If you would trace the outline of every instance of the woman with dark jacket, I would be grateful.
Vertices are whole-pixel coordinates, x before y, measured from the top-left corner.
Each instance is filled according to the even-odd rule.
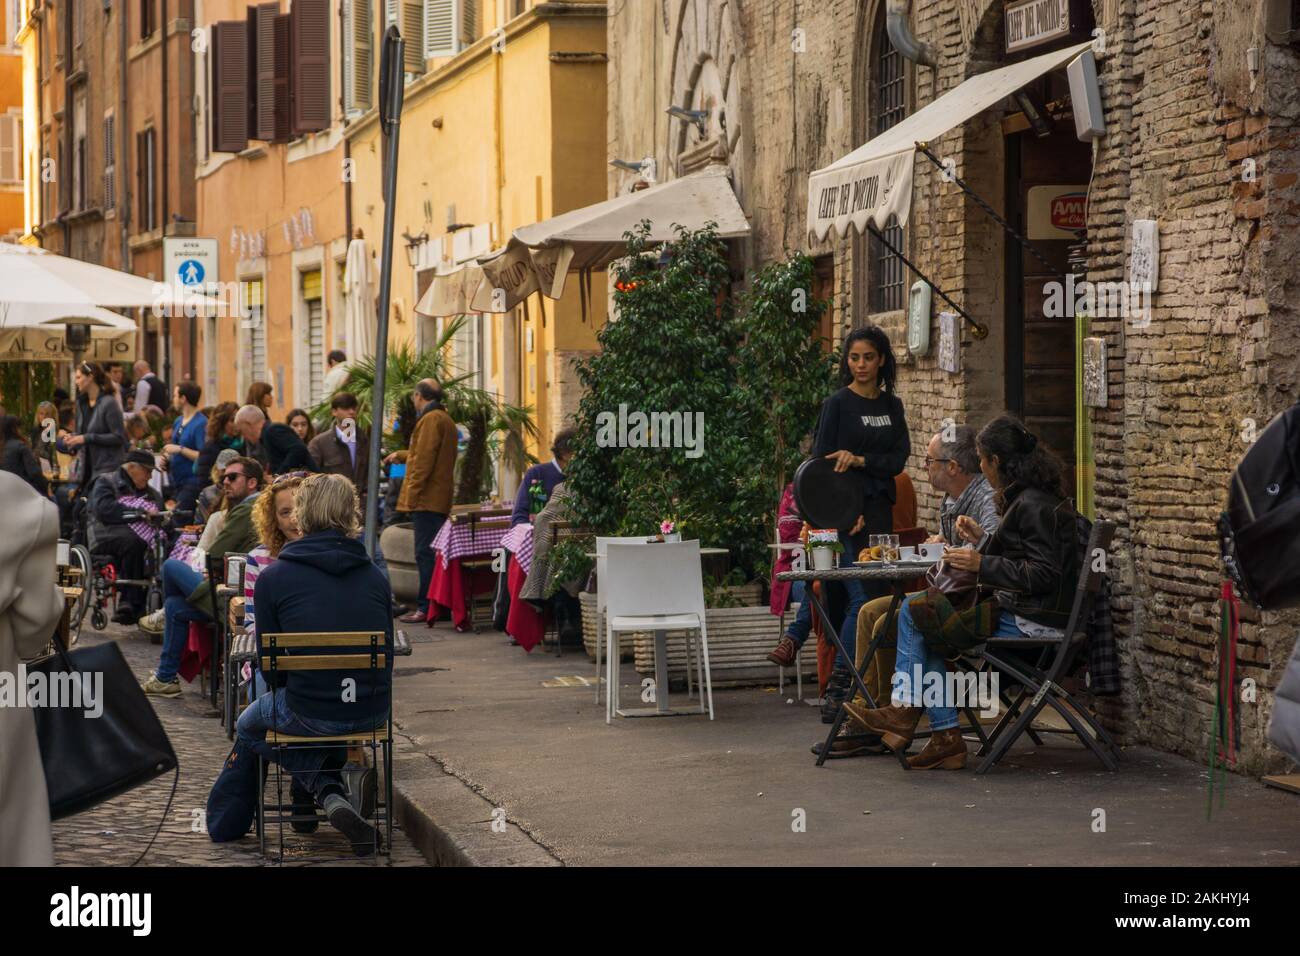
[[[1069,617],[1080,565],[1075,509],[1062,492],[1062,465],[1053,453],[1040,445],[1036,436],[1015,419],[1005,415],[984,426],[976,440],[982,472],[995,491],[995,499],[1001,518],[997,531],[987,534],[971,516],[957,518],[955,534],[975,548],[945,548],[944,561],[952,568],[975,573],[981,596],[992,596],[961,616],[972,639],[1059,636]],[[884,743],[898,753],[907,750],[922,712],[927,714],[933,733],[924,750],[907,761],[913,769],[961,769],[967,757],[954,706],[920,707],[925,684],[937,679],[942,687],[946,670],[944,653],[926,642],[938,643],[942,635],[932,622],[942,622],[944,614],[931,612],[936,600],[923,591],[903,604],[898,615],[897,661],[893,681],[893,704],[870,710],[846,705],[851,718],[880,734]],[[920,673],[922,686],[913,686]]]
[[[24,480],[43,497],[48,497],[49,489],[42,468],[24,434],[21,419],[12,415],[5,415],[0,420],[0,440],[3,444],[3,451],[0,457],[0,470],[9,472]]]
[[[860,490],[862,504],[858,519],[851,527],[838,529],[843,550],[839,564],[851,567],[873,534],[890,534],[893,530],[892,508],[896,497],[895,476],[904,470],[910,451],[910,436],[901,400],[895,395],[896,363],[887,333],[874,325],[852,330],[844,340],[840,369],[842,388],[824,400],[811,453],[834,461],[836,472],[850,472]],[[849,660],[838,660],[826,691],[826,707],[831,714],[850,691],[858,612],[868,600],[888,593],[887,585],[850,581],[827,588],[832,620],[842,620],[840,635]]]
[[[82,487],[87,489],[98,475],[115,473],[122,464],[127,446],[121,405],[117,402],[103,368],[98,363],[84,362],[75,369],[74,380],[78,391],[76,420],[77,434],[68,437],[64,443],[70,450],[80,450],[82,457],[80,472]]]

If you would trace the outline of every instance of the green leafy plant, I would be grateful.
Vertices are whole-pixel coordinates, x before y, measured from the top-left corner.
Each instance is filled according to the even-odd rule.
[[[765,544],[774,538],[775,511],[784,487],[801,459],[800,440],[812,432],[822,400],[833,390],[836,357],[824,351],[815,334],[826,304],[812,297],[813,266],[809,257],[798,254],[755,273],[737,311],[730,294],[732,278],[725,247],[711,226],[695,232],[680,229],[657,257],[651,252],[646,224],[627,234],[628,256],[614,267],[614,314],[598,335],[601,351],[578,366],[578,376],[586,390],[578,411],[575,457],[566,474],[579,522],[606,534],[639,534],[656,527],[665,515],[682,516],[703,544],[728,548],[733,564],[749,575],[765,575],[770,563]],[[646,412],[705,412],[703,454],[692,459],[680,448],[603,447],[599,439],[600,416],[618,413],[620,405]]]
[[[463,315],[446,322],[439,337],[425,350],[418,351],[406,341],[390,348],[386,368],[384,393],[388,421],[396,420],[395,428],[382,434],[384,453],[406,448],[417,418],[411,395],[418,382],[429,377],[440,382],[445,393],[444,404],[450,417],[469,432],[463,454],[458,455],[454,503],[476,503],[491,489],[495,461],[502,461],[519,473],[538,460],[526,451],[525,439],[538,435],[531,408],[504,402],[489,392],[472,384],[472,373],[453,368],[446,358],[448,347],[468,319]],[[346,390],[358,397],[358,425],[369,429],[373,417],[372,398],[377,364],[371,356],[351,366]],[[317,425],[330,421],[330,395],[308,412]]]

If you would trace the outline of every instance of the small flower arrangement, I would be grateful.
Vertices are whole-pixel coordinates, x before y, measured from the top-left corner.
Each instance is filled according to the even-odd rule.
[[[808,549],[821,548],[827,548],[836,553],[842,553],[844,549],[839,539],[838,532],[834,530],[814,530],[809,532],[807,544]]]
[[[675,517],[669,517],[662,520],[660,526],[660,534],[667,535],[679,532],[679,523]]]

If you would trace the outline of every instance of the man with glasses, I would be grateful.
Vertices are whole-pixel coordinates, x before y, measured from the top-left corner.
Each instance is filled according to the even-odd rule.
[[[976,433],[972,426],[962,425],[934,435],[928,443],[925,464],[927,477],[932,487],[945,495],[940,505],[940,534],[930,536],[927,541],[957,547],[963,546],[954,531],[957,517],[968,514],[988,533],[996,532],[999,524],[993,490],[981,473],[975,441]],[[869,732],[854,716],[855,709],[867,709],[866,701],[859,692],[846,707],[849,715],[828,756],[833,758],[884,752],[878,736]],[[871,640],[887,613],[892,597],[886,596],[869,602],[860,609],[857,625],[857,656],[855,666],[860,668]],[[894,671],[895,651],[891,637],[889,646],[880,645],[863,680],[877,700],[890,700],[891,689],[888,683]]]
[[[179,697],[182,692],[177,675],[191,622],[210,623],[210,587],[214,584],[184,562],[173,559],[164,564],[162,578],[165,602],[162,609],[141,619],[138,626],[147,633],[163,635],[163,647],[158,668],[142,686],[146,694],[164,697]],[[252,508],[265,480],[261,464],[248,457],[235,457],[227,464],[220,481],[230,506],[224,527],[209,549],[209,556],[223,560],[227,553],[246,554],[258,544],[258,536],[252,521]]]

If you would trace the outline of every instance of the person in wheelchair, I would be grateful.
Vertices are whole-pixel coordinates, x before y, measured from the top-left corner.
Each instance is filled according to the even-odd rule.
[[[110,559],[116,569],[118,578],[141,580],[148,574],[147,557],[158,535],[166,534],[157,524],[139,518],[140,513],[155,513],[163,510],[162,498],[148,483],[154,468],[154,456],[146,451],[135,450],[127,453],[125,460],[116,472],[99,476],[91,486],[88,509],[88,537],[91,556]],[[132,625],[145,613],[145,588],[138,586],[120,587],[117,609],[112,619],[114,623]]]

